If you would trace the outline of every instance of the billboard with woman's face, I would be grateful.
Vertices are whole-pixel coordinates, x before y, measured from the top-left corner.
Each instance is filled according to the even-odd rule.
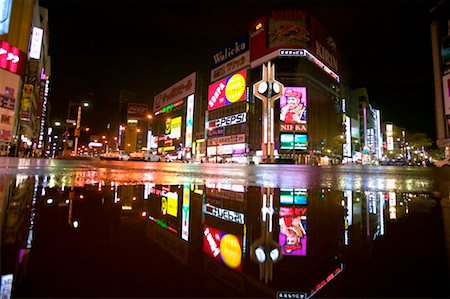
[[[306,123],[307,102],[307,98],[306,87],[284,87],[283,94],[280,99],[280,121],[286,123]]]

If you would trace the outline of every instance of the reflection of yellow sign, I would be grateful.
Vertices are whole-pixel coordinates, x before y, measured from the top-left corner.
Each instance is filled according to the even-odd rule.
[[[167,147],[162,147],[158,148],[158,153],[162,153],[164,150],[165,152],[175,150],[175,146],[169,146]]]
[[[178,207],[178,198],[177,193],[173,193],[171,192],[166,194],[168,201],[167,210],[167,214],[168,214],[172,216],[177,217]]]
[[[166,197],[162,197],[161,200],[161,211],[163,215],[166,215],[167,211],[167,199]]]
[[[220,241],[220,252],[223,260],[226,265],[231,268],[235,268],[239,267],[241,263],[242,253],[241,247],[238,238],[234,235],[230,234],[226,234]]]
[[[245,79],[243,75],[241,74],[234,74],[228,81],[226,85],[225,92],[226,97],[229,102],[233,103],[241,99],[241,98],[245,91],[246,85]]]

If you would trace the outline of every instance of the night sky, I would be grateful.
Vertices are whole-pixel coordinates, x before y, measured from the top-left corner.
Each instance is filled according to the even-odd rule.
[[[49,9],[50,53],[52,60],[52,103],[51,120],[65,120],[68,100],[76,101],[86,98],[90,99],[92,107],[83,114],[83,123],[94,128],[94,133],[100,134],[113,113],[118,111],[119,89],[124,89],[138,93],[139,102],[149,103],[155,95],[191,73],[209,66],[213,55],[234,39],[247,31],[250,22],[272,10],[287,9],[307,10],[318,19],[338,42],[340,59],[349,65],[351,76],[347,80],[352,88],[367,87],[370,103],[381,110],[384,122],[391,121],[411,132],[425,132],[431,139],[435,140],[434,99],[429,10],[433,7],[434,1],[268,1],[116,1],[73,1],[40,1],[40,5]]]

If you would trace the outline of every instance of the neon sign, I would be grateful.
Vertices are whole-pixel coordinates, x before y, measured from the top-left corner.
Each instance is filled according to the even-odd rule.
[[[230,104],[246,99],[246,69],[236,73],[208,86],[208,110],[214,109]]]
[[[9,43],[4,41],[0,41],[0,68],[4,69],[17,74],[21,76],[25,74],[26,54],[15,47],[10,45]]]

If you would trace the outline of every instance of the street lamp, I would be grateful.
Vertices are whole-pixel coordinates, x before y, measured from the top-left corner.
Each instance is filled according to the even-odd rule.
[[[69,100],[66,123],[66,130],[65,134],[67,139],[69,135],[67,123],[68,123],[70,116],[71,107],[76,106],[78,106],[76,124],[74,135],[75,139],[74,150],[74,156],[77,156],[78,140],[78,139],[80,135],[81,112],[81,108],[85,106],[85,108],[89,106],[88,102],[84,101],[80,103],[76,103]],[[66,148],[67,146],[67,140],[66,142]]]
[[[74,136],[75,136],[74,153],[75,158],[77,155],[78,144],[78,140],[80,135],[80,130],[81,116],[81,112],[82,106],[86,108],[89,106],[89,103],[85,102],[83,102],[82,105],[79,105],[78,108],[77,118],[75,131]]]

